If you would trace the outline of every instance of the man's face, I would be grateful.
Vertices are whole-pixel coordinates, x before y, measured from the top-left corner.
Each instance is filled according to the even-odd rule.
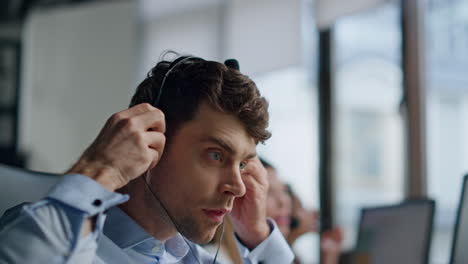
[[[249,136],[243,125],[237,117],[217,111],[204,102],[199,108],[193,120],[183,124],[172,138],[157,166],[151,171],[152,183],[153,188],[173,219],[179,232],[190,240],[199,243],[209,242],[213,237],[217,228],[222,222],[225,215],[233,208],[234,198],[245,195],[245,187],[241,177],[241,171],[247,162],[256,155],[255,149],[256,145],[254,139]]]

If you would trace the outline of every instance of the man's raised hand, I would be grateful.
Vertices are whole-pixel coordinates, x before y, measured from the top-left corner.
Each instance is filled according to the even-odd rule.
[[[109,118],[104,126],[95,140],[86,150],[77,162],[67,173],[79,173],[94,179],[108,189],[112,191],[122,187],[132,180],[140,176],[146,171],[156,166],[163,152],[165,144],[165,121],[164,114],[158,109],[146,103],[143,103],[114,114]]]

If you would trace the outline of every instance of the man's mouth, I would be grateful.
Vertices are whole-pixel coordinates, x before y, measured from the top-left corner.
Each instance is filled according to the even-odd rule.
[[[225,215],[230,212],[230,210],[222,208],[223,209],[203,209],[203,212],[212,220],[216,222],[221,223],[222,222]]]

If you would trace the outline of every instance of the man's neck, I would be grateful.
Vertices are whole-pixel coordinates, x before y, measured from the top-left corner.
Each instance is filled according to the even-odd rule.
[[[123,204],[119,205],[119,207],[147,232],[152,236],[157,239],[164,242],[177,234],[177,231],[172,222],[165,209],[161,204],[158,198],[149,191],[150,185],[146,185],[144,176],[143,176],[131,182],[119,191],[130,195],[130,200]]]

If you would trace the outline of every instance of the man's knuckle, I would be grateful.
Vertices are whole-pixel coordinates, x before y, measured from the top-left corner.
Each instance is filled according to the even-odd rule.
[[[154,112],[163,120],[165,119],[165,115],[164,112],[157,108],[155,108]]]
[[[142,103],[141,106],[142,109],[148,111],[150,111],[155,107],[151,106],[151,104],[147,103]]]
[[[133,139],[136,145],[140,147],[144,146],[145,145],[145,141],[143,135],[137,131],[136,130],[134,131],[130,131],[130,135]]]
[[[109,119],[110,122],[115,123],[122,119],[122,115],[119,111],[119,113],[115,113],[112,115],[111,116]]]
[[[128,130],[132,132],[136,131],[137,127],[137,120],[133,117],[130,117],[122,119],[120,121],[123,127]]]

